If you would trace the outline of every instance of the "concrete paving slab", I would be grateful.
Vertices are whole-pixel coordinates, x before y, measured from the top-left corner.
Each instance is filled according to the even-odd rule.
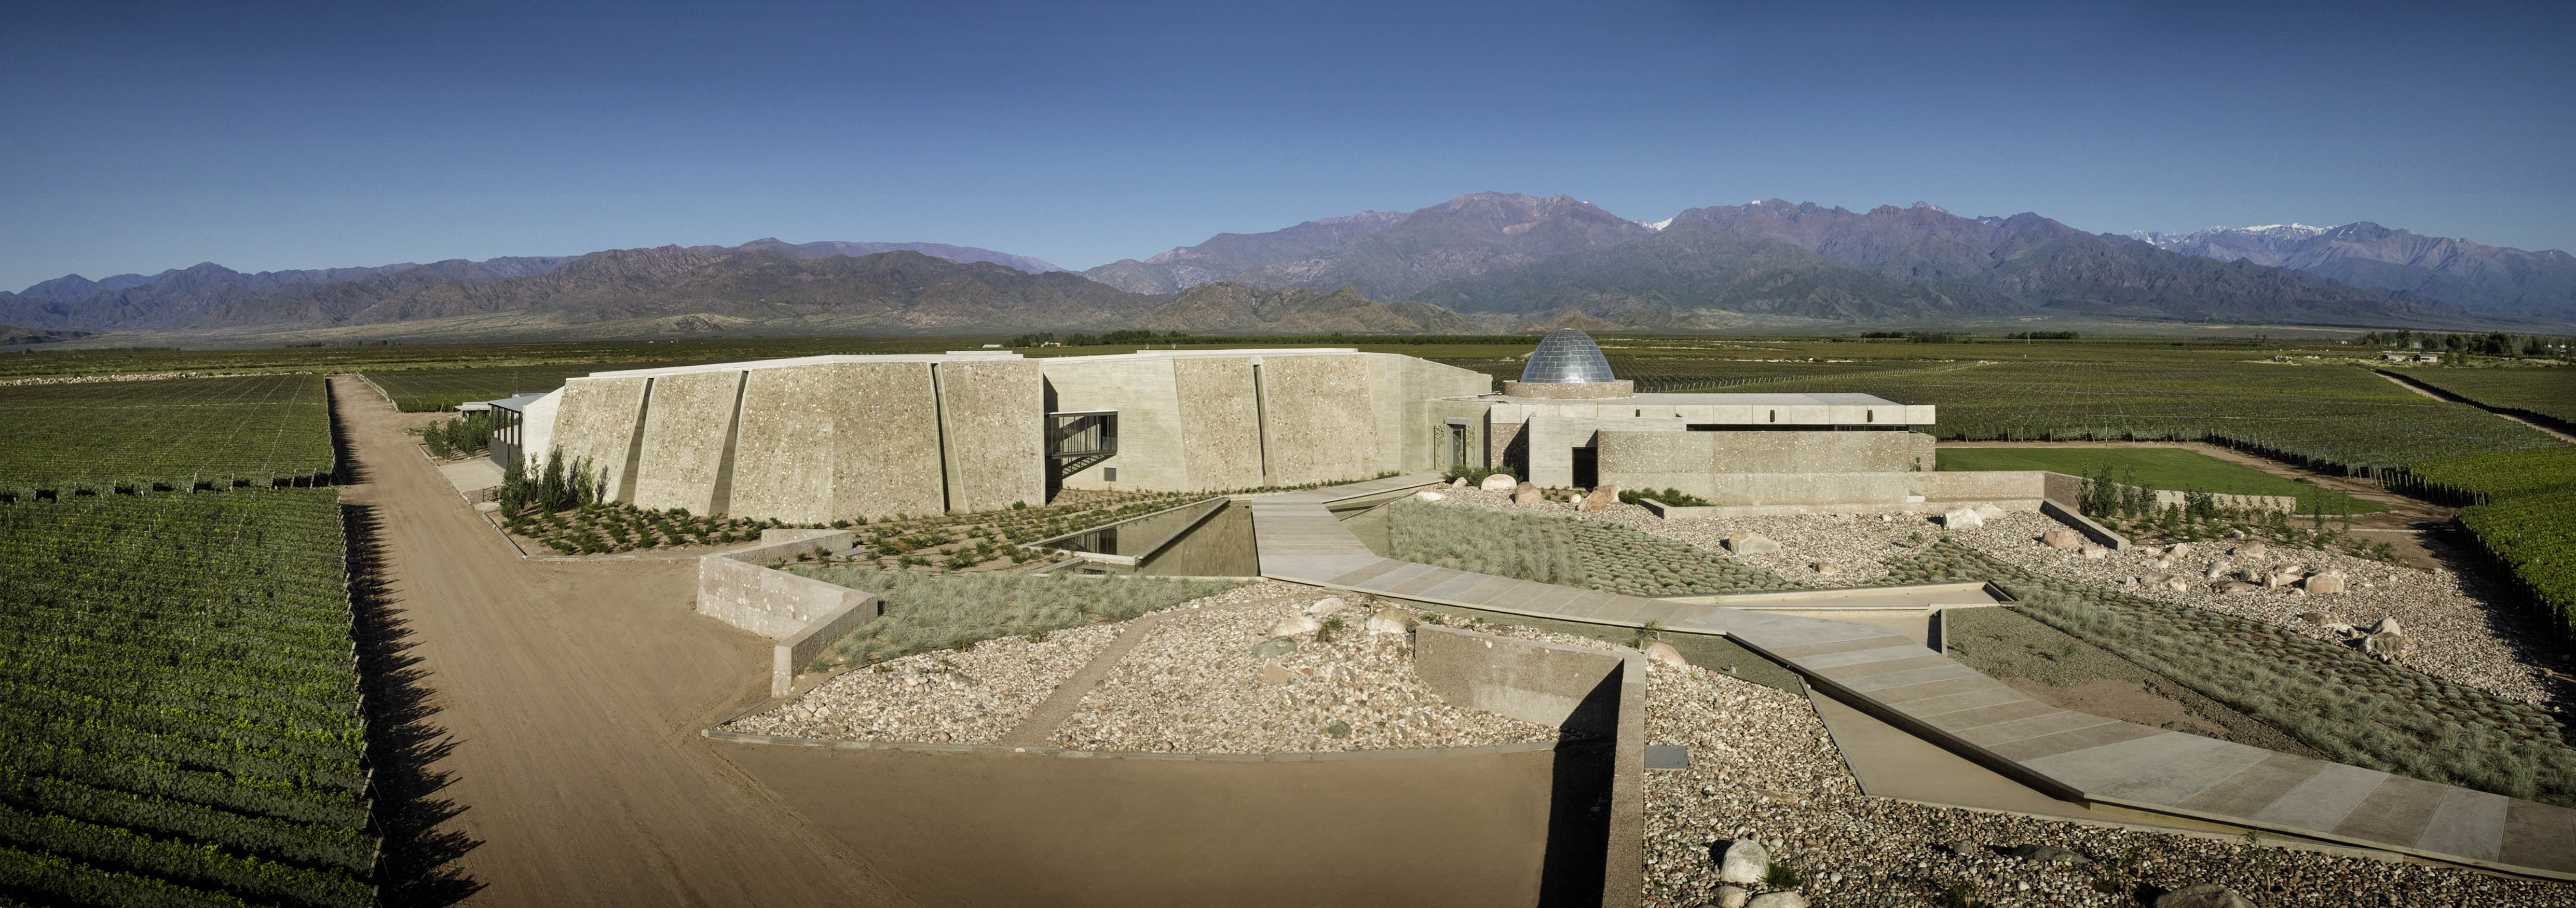
[[[1957,714],[1993,709],[2035,710],[2042,712],[2056,709],[1998,682],[1990,687],[1963,693],[1950,694],[1910,701],[1904,705],[1904,711],[1916,718],[1947,728]],[[1960,718],[1968,724],[1985,724],[1985,721],[1968,722],[1966,718]]]
[[[1965,666],[1944,660],[1944,665],[1894,672],[1847,680],[1836,680],[1837,684],[1847,689],[1865,693],[1873,691],[1939,681],[1969,678],[1983,678],[1984,676]]]
[[[1406,582],[1438,569],[1432,566],[1406,562],[1403,566],[1384,574],[1367,584],[1364,588],[1374,592],[1389,593],[1396,587]]]
[[[2262,760],[2176,804],[2180,808],[2193,811],[2251,817],[2265,806],[2275,803],[2302,783],[2313,777],[2328,764],[2287,754],[2271,753]]]
[[[2451,789],[2447,786],[2392,774],[2331,831],[2338,835],[2398,845],[2410,845],[2422,835],[2442,801]]]
[[[1941,726],[1963,741],[1986,747],[2089,728],[2115,721],[2103,717],[2060,709],[2036,715],[1973,727]]]
[[[1488,575],[1467,573],[1449,579],[1419,593],[1426,598],[1447,601],[1464,601],[1460,598],[1475,588],[1485,585],[1496,579]]]
[[[1956,665],[1956,663],[1936,653],[1916,646],[1916,654],[1905,658],[1869,662],[1819,669],[1800,663],[1800,667],[1819,677],[1842,681],[1847,681],[1928,668]]]
[[[1524,585],[1524,582],[1498,576],[1487,578],[1485,582],[1456,595],[1451,600],[1463,603],[1490,603],[1518,587]]]
[[[2250,818],[2265,824],[2317,830],[2331,830],[2341,823],[2390,776],[2386,773],[2357,767],[2320,762],[2314,774],[2279,798],[2254,812]]]
[[[2075,752],[2152,737],[2179,733],[2123,722],[2114,722],[2087,728],[1992,746],[1989,750],[2014,761],[2029,764],[2040,758]],[[2070,767],[2083,766],[2081,760],[2065,764]]]
[[[1456,570],[1447,568],[1438,568],[1414,576],[1392,586],[1382,586],[1388,593],[1401,596],[1418,595],[1444,583],[1463,577],[1472,576]]]
[[[1805,660],[1810,657],[1875,649],[1885,649],[1900,646],[1920,647],[1919,643],[1900,637],[1888,636],[1851,639],[1830,642],[1765,648],[1773,656],[1806,664]]]
[[[1329,581],[1331,585],[1351,587],[1365,586],[1372,581],[1406,564],[1407,562],[1382,558],[1367,566],[1333,578]]]
[[[2501,863],[2566,870],[2576,870],[2576,811],[2534,802],[2517,800],[2510,803],[2503,826],[2502,843],[2498,859]]]
[[[2500,855],[2506,820],[2512,799],[2489,793],[2450,787],[2426,827],[2413,844],[2416,849],[2492,861]]]
[[[1902,710],[1908,703],[1959,694],[1998,691],[2018,693],[2002,683],[1981,675],[1971,677],[1949,679],[1897,688],[1886,688],[1871,693],[1870,698],[1888,706]]]
[[[1928,655],[1939,656],[1922,646],[1908,643],[1902,643],[1895,645],[1795,658],[1797,665],[1812,670],[1824,670],[1868,663],[1917,658]]]
[[[2157,805],[2171,805],[2184,801],[2264,760],[2272,751],[2226,742],[2218,742],[2219,746],[2204,749],[2151,770],[2101,784],[2087,792],[2091,796]]]
[[[2225,748],[2228,743],[2183,733],[2132,725],[2131,729],[2144,729],[2156,733],[2019,761],[2025,765],[2088,792],[2157,771],[2180,761]],[[2066,733],[2078,736],[2101,726],[2094,726]]]
[[[2011,699],[1993,698],[1984,705],[1954,710],[1928,711],[1918,706],[1910,706],[1905,710],[1908,715],[1942,729],[1952,731],[1977,728],[2065,711],[2032,698],[2020,697]]]

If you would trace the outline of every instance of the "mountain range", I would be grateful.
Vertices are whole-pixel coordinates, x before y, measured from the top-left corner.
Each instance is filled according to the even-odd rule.
[[[1483,192],[1410,212],[1367,211],[1262,233],[1227,233],[1141,260],[1125,259],[1078,273],[1026,256],[944,244],[752,241],[741,245],[608,250],[570,257],[526,257],[245,274],[208,263],[149,276],[63,277],[0,296],[0,323],[50,331],[490,337],[617,336],[717,330],[785,334],[947,333],[1118,328],[1231,333],[1440,333],[1549,327],[1681,331],[1773,326],[1809,330],[2027,320],[2448,327],[2576,318],[2576,260],[2358,224],[2124,235],[2089,233],[2036,214],[1964,218],[1927,203],[1860,211],[1775,200],[1689,209],[1658,223],[1635,222],[1574,198]]]
[[[2362,221],[2329,228],[2292,224],[2239,228],[2215,227],[2184,233],[2137,232],[2129,235],[2163,249],[2211,258],[2298,269],[2359,287],[2396,290],[2489,312],[2563,318],[2576,316],[2576,256],[2554,250],[2536,252],[2487,245],[2464,239],[2429,236]]]

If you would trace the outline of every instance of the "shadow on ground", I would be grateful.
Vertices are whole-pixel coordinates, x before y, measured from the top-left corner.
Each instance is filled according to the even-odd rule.
[[[430,722],[435,714],[425,676],[409,653],[409,631],[394,607],[397,602],[384,578],[379,522],[371,506],[342,505],[354,623],[352,631],[366,709],[367,760],[371,770],[376,831],[383,841],[377,868],[383,906],[450,906],[483,888],[454,864],[481,842],[441,826],[463,809],[438,794],[451,783],[448,774],[430,768],[455,747],[444,728]],[[344,476],[356,470],[343,456]]]

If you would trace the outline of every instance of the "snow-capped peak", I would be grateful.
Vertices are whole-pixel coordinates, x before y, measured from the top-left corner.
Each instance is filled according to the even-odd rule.
[[[1660,231],[1666,228],[1673,222],[1674,218],[1667,218],[1663,220],[1655,222],[1648,222],[1638,221],[1640,225],[1656,231]]]

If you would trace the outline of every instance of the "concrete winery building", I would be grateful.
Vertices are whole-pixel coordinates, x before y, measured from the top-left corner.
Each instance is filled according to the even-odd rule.
[[[601,474],[607,496],[642,507],[808,523],[1043,504],[1058,488],[1211,491],[1334,482],[1468,466],[1498,468],[1546,487],[1669,487],[1745,511],[1894,506],[1965,496],[1945,487],[1972,474],[1932,474],[1932,437],[1912,430],[1933,423],[1933,408],[1856,394],[1636,394],[1581,331],[1557,330],[1539,343],[1522,375],[1496,393],[1489,375],[1418,358],[1343,348],[1180,351],[1032,358],[1006,351],[830,356],[592,373],[541,397],[510,399],[495,458],[524,457],[534,466],[552,452]]]

